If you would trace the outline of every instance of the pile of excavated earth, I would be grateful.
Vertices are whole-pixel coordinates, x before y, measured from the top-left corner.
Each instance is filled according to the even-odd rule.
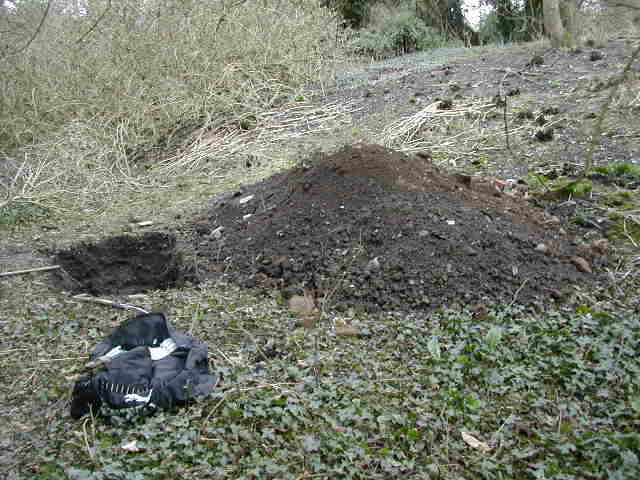
[[[450,174],[433,164],[428,154],[407,155],[375,145],[348,146],[333,154],[317,153],[291,169],[214,199],[207,213],[194,224],[199,261],[210,278],[222,276],[249,288],[278,289],[285,298],[300,294],[312,299],[316,306],[370,311],[385,310],[430,310],[441,306],[510,303],[533,305],[569,298],[576,285],[584,285],[594,280],[593,266],[607,261],[597,248],[579,248],[558,218],[546,211],[518,185],[509,187],[502,182]]]

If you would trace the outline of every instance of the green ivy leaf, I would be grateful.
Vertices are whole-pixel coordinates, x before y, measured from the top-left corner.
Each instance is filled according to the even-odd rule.
[[[490,349],[495,349],[501,341],[503,334],[503,329],[498,326],[493,326],[487,334],[486,338],[487,344]]]
[[[316,437],[309,435],[305,435],[303,438],[303,447],[305,451],[310,452],[314,452],[319,450],[321,445],[321,442]]]
[[[439,338],[436,336],[432,336],[429,341],[427,345],[428,350],[432,357],[436,360],[440,360],[441,358],[441,349],[439,341]]]

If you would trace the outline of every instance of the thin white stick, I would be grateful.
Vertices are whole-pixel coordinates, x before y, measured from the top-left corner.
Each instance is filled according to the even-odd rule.
[[[52,270],[59,269],[62,267],[59,265],[53,265],[55,266],[50,266],[33,268],[29,269],[16,271],[0,273],[0,277],[5,277],[18,275],[35,272],[49,271]]]

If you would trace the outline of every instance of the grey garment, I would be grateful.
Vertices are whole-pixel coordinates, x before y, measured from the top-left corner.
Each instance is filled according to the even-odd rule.
[[[149,313],[139,315],[116,328],[111,335],[97,346],[91,356],[92,361],[104,359],[105,370],[90,376],[83,377],[75,385],[72,397],[71,414],[73,418],[80,418],[91,410],[96,412],[103,404],[114,409],[143,407],[164,408],[183,404],[191,399],[212,393],[218,381],[218,376],[209,372],[207,346],[191,336],[176,332],[162,313]]]

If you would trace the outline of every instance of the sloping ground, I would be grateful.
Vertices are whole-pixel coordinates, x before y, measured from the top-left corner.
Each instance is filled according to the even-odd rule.
[[[490,181],[463,176],[452,176],[434,165],[427,155],[409,156],[374,145],[346,146],[335,154],[319,154],[302,161],[300,165],[215,200],[206,218],[196,224],[201,262],[215,275],[221,272],[244,286],[283,289],[285,296],[305,292],[340,309],[354,307],[366,310],[431,309],[443,305],[510,302],[529,304],[570,292],[572,285],[591,282],[595,276],[578,269],[584,267],[569,236],[555,219],[519,196],[505,194]],[[603,258],[588,258],[599,263]]]
[[[498,175],[504,178],[517,178],[528,171],[559,172],[564,164],[581,165],[590,146],[594,125],[610,87],[618,82],[620,73],[629,59],[634,43],[624,38],[567,51],[549,49],[541,43],[511,46],[479,54],[475,49],[469,49],[466,58],[457,50],[442,50],[406,56],[369,66],[362,72],[350,74],[349,88],[343,87],[322,101],[357,101],[354,122],[357,127],[356,139],[370,139],[403,151],[414,151],[429,148],[438,159],[454,169]],[[593,154],[596,164],[630,161],[640,164],[637,123],[640,101],[638,94],[640,65],[635,61],[626,80],[620,84],[604,122],[602,144]],[[443,99],[451,102],[453,109],[461,109],[465,115],[444,116],[426,123],[412,135],[395,136],[388,128],[399,120],[408,123],[434,102]],[[496,95],[507,101],[506,118],[501,106],[489,110],[464,112],[466,106],[476,106],[494,102]],[[505,149],[505,117],[511,148]],[[535,135],[541,130],[551,133],[542,141]]]
[[[229,188],[228,177],[201,175],[188,185],[122,197],[106,211],[75,218],[62,215],[0,234],[0,263],[5,271],[43,264],[35,252],[139,230],[140,219],[153,221],[153,229],[174,232],[179,242],[195,227],[200,258],[195,269],[272,289],[273,297],[310,287],[317,303],[382,308],[349,293],[358,272],[390,282],[390,259],[424,271],[419,281],[433,279],[430,269],[444,254],[459,285],[465,280],[470,301],[485,287],[467,269],[479,269],[489,251],[500,274],[519,278],[501,293],[509,302],[526,303],[549,288],[562,283],[548,274],[540,280],[525,268],[543,270],[542,259],[562,268],[558,274],[587,285],[571,303],[540,315],[502,305],[481,316],[465,311],[360,314],[326,312],[307,325],[270,296],[262,297],[224,281],[170,290],[152,290],[134,300],[147,308],[167,312],[178,327],[208,342],[214,370],[225,376],[217,397],[172,414],[132,422],[68,421],[68,399],[75,375],[81,373],[90,348],[130,313],[75,301],[32,274],[2,278],[0,285],[0,327],[4,341],[0,397],[0,469],[6,478],[381,478],[638,478],[640,445],[638,259],[635,206],[618,218],[620,239],[631,238],[634,261],[612,265],[606,280],[592,285],[590,273],[570,269],[569,258],[576,253],[596,268],[603,259],[578,250],[571,235],[562,235],[555,219],[525,201],[494,196],[491,183],[446,175],[424,161],[362,146],[361,152],[305,160],[309,167],[290,170],[213,202],[208,215],[183,233],[183,223],[206,199]],[[608,92],[592,74],[605,80],[618,71],[627,53],[619,41],[601,48],[605,61],[590,61],[590,48],[581,54],[544,51],[544,64],[510,79],[521,93],[509,98],[508,119],[519,119],[514,106],[527,101],[534,119],[523,116],[525,127],[511,137],[515,157],[497,140],[491,150],[469,148],[435,161],[506,179],[516,157],[532,169],[545,162],[550,179],[583,160],[594,116]],[[488,96],[499,90],[506,70],[526,65],[534,52],[522,48],[522,54],[488,56],[440,71],[377,84],[370,92],[351,89],[366,104],[353,124],[327,134],[331,146],[359,139],[439,98],[453,98],[454,105],[476,95]],[[595,160],[599,163],[638,159],[637,92],[630,81],[622,85]],[[607,236],[601,218],[637,202],[637,194],[613,182],[611,208],[597,208],[598,194],[548,210],[554,215],[570,216],[595,226],[575,242]],[[316,286],[311,268],[298,271],[281,258],[272,259],[287,244],[290,263],[304,240],[326,260],[312,264],[327,272],[324,261],[340,266],[335,284]],[[542,143],[531,139],[536,115],[556,104],[560,112],[545,114],[556,127],[552,140]],[[355,211],[363,229],[383,231],[383,242],[361,241]],[[285,148],[303,159],[301,139],[284,144],[275,158],[285,157]],[[264,172],[254,165],[250,177],[234,178],[234,184],[252,184]],[[500,110],[475,131],[490,125],[504,132]],[[506,248],[512,259],[519,252],[517,271],[497,253]],[[540,238],[548,247],[549,257],[530,249]],[[467,259],[438,245],[471,249]],[[412,245],[413,241],[413,263],[396,254]],[[320,205],[327,226],[308,205]],[[290,238],[277,236],[290,219]],[[452,93],[451,78],[461,87],[459,100]],[[430,308],[442,300],[435,298],[414,308]],[[328,228],[346,224],[351,236]],[[505,232],[530,241],[526,249]],[[325,237],[303,223],[309,217]],[[371,158],[388,159],[377,171]],[[329,253],[328,244],[339,244],[340,253]],[[482,238],[493,239],[497,245],[475,243]],[[425,232],[421,245],[413,236]],[[247,254],[264,254],[254,262]],[[300,205],[299,213],[284,207]],[[384,214],[388,204],[396,214]],[[350,274],[350,262],[360,270]],[[315,137],[308,144],[328,141]]]

